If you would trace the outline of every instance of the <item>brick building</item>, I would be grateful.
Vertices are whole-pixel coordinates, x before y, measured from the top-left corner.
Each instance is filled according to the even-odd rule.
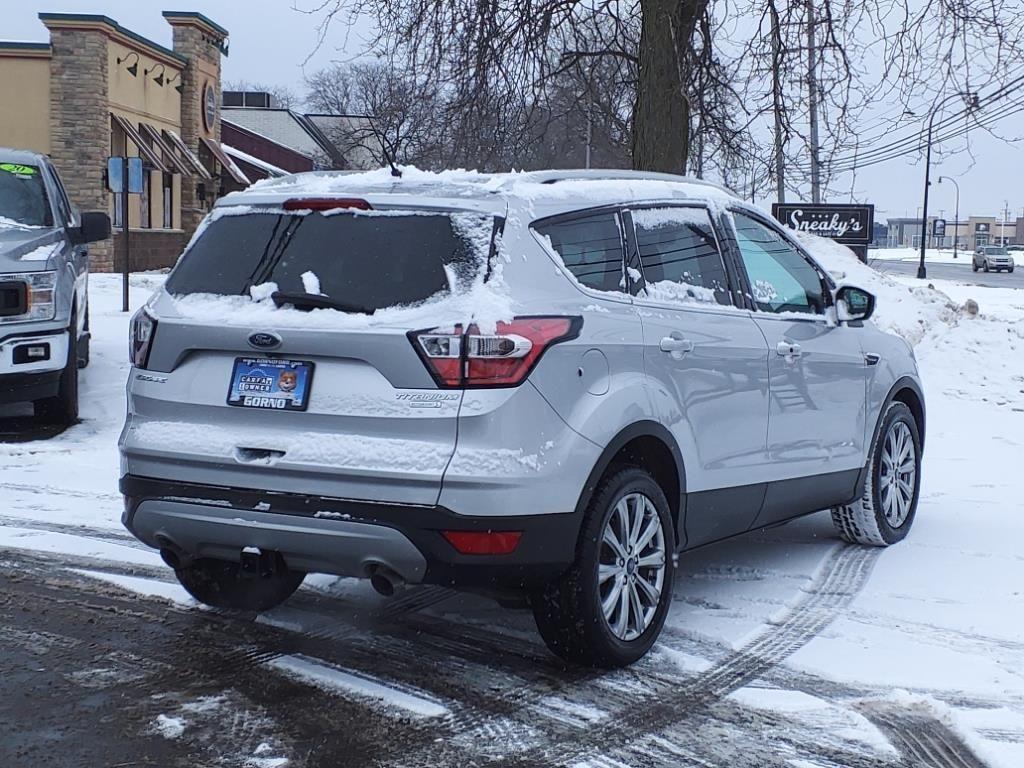
[[[113,243],[96,243],[91,250],[95,271],[118,269],[124,246],[121,200],[106,189],[105,170],[108,156],[142,156],[145,170],[143,194],[130,196],[128,220],[133,270],[171,266],[215,199],[227,189],[247,185],[250,180],[221,146],[221,57],[227,54],[228,31],[200,13],[175,11],[162,14],[170,27],[172,47],[168,48],[128,30],[104,15],[43,13],[38,16],[49,33],[49,43],[0,43],[0,103],[18,107],[0,110],[0,145],[50,154],[75,204],[82,210],[107,210],[115,224]]]

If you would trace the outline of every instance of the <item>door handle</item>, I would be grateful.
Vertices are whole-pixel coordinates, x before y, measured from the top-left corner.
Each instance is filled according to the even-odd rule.
[[[684,354],[693,351],[694,347],[694,342],[684,338],[680,332],[674,332],[669,336],[662,338],[659,346],[661,351],[672,354],[675,357],[680,357]]]
[[[779,356],[790,358],[796,358],[802,356],[802,350],[799,344],[792,343],[785,341],[780,341],[777,345],[776,349]]]

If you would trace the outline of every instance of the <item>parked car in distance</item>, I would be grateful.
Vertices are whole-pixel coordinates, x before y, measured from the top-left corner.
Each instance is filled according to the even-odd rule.
[[[0,148],[0,404],[32,401],[37,417],[68,424],[78,418],[78,370],[89,362],[88,287],[88,244],[110,237],[110,219],[105,213],[79,213],[69,200],[56,169],[45,155]]]
[[[978,272],[980,268],[985,272],[1005,270],[1012,273],[1015,267],[1015,263],[1007,248],[1002,246],[981,246],[974,252],[972,263],[973,272]]]
[[[643,657],[658,636],[670,607],[676,558],[697,547],[828,508],[843,539],[883,547],[905,538],[917,511],[925,421],[923,392],[909,344],[872,326],[875,298],[857,287],[837,285],[792,236],[761,211],[716,186],[678,176],[614,171],[570,171],[501,175],[409,173],[398,179],[384,173],[308,174],[267,182],[223,198],[165,283],[133,320],[127,418],[120,440],[126,528],[160,553],[192,596],[212,606],[263,612],[288,598],[309,571],[368,578],[385,595],[404,584],[435,584],[511,599],[528,598],[540,633],[553,652],[574,663],[619,667]]]

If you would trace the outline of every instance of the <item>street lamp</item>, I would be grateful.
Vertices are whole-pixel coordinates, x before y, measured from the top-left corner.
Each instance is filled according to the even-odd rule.
[[[934,121],[935,117],[943,106],[952,99],[962,97],[966,98],[968,111],[975,109],[979,106],[978,94],[966,94],[953,94],[939,102],[931,112],[929,118],[927,138],[926,163],[926,170],[922,216],[920,251],[920,262],[917,274],[918,279],[926,279],[927,275],[925,263],[927,236],[928,201],[930,182],[930,168]]]
[[[944,176],[940,176],[937,183],[941,184],[944,180],[952,182],[956,189],[956,211],[954,219],[954,235],[953,258],[957,260],[958,232],[959,213],[960,201],[960,191],[959,186],[956,180],[950,177]]]

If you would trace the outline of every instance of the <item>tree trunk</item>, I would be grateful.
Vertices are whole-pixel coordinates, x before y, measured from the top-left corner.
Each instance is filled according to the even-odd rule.
[[[633,117],[633,165],[635,169],[675,173],[685,173],[690,140],[690,109],[687,93],[687,83],[692,62],[693,36],[697,23],[709,0],[641,0],[642,22],[637,96]]]

